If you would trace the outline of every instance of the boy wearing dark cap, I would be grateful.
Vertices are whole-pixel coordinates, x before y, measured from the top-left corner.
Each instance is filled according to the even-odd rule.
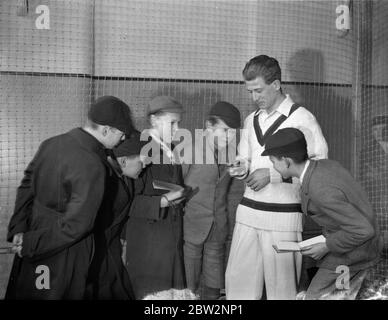
[[[132,132],[131,120],[129,107],[119,99],[108,95],[99,99],[90,107],[87,124],[82,128],[76,128],[66,133],[49,139],[43,142],[35,156],[26,169],[24,177],[18,189],[14,213],[9,223],[7,240],[13,242],[16,254],[6,294],[6,299],[83,299],[85,291],[86,280],[94,249],[93,229],[96,217],[110,215],[112,208],[113,191],[118,183],[117,177],[113,174],[105,152],[119,143],[124,135]]]
[[[185,184],[194,188],[199,186],[199,191],[186,205],[184,219],[184,252],[186,276],[188,288],[195,292],[199,290],[201,274],[203,281],[203,294],[201,298],[205,300],[212,300],[220,298],[220,289],[224,288],[224,269],[225,244],[228,233],[228,205],[227,196],[231,182],[231,178],[227,170],[226,162],[232,162],[234,158],[228,160],[228,148],[235,140],[235,135],[232,131],[241,128],[240,111],[234,106],[227,102],[220,101],[212,106],[206,121],[205,143],[204,147],[205,152],[209,153],[202,163],[182,164]],[[202,144],[196,141],[193,156],[194,161],[202,150]],[[212,163],[207,163],[206,159],[212,159]]]
[[[317,260],[319,269],[312,281],[306,293],[305,299],[332,299],[334,293],[339,294],[346,299],[354,299],[367,273],[367,270],[378,262],[381,245],[378,226],[375,215],[364,191],[347,170],[342,167],[338,162],[330,160],[308,160],[306,140],[302,132],[294,128],[286,128],[280,130],[268,139],[262,156],[268,156],[274,167],[284,178],[297,177],[302,182],[301,197],[301,202],[303,213],[310,216],[316,223],[322,227],[325,243],[318,243],[302,250],[302,254],[309,256]]]
[[[133,179],[137,179],[141,172],[144,166],[144,155],[141,155],[141,150],[145,143],[145,142],[140,140],[140,132],[135,131],[130,138],[125,139],[123,142],[113,149],[114,154],[120,167],[119,173],[122,176]]]
[[[111,215],[107,215],[99,216],[96,220],[94,229],[95,245],[95,253],[90,268],[88,278],[88,289],[86,298],[90,299],[109,300],[126,300],[134,298],[131,282],[124,264],[122,258],[125,248],[123,248],[124,240],[120,239],[127,221],[130,207],[134,196],[134,192],[133,179],[137,179],[143,168],[141,153],[144,142],[140,141],[140,133],[136,130],[131,136],[126,138],[123,142],[113,149],[113,153],[108,158],[114,172],[119,179],[119,182],[114,190],[115,195],[112,200],[113,206]]]

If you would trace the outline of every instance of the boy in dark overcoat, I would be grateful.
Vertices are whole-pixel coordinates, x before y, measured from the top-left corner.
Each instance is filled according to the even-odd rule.
[[[140,139],[140,133],[136,131],[115,148],[112,153],[108,158],[114,172],[120,180],[116,187],[113,202],[113,209],[111,215],[102,215],[96,219],[95,226],[93,230],[95,241],[95,250],[88,277],[88,290],[86,298],[90,299],[109,300],[125,300],[134,299],[134,295],[131,283],[123,261],[123,241],[121,238],[122,233],[128,218],[129,211],[134,195],[133,179],[137,179],[143,167],[140,152],[143,145]]]

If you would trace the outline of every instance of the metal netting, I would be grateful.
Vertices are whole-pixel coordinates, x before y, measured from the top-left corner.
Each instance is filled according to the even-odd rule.
[[[145,108],[150,99],[159,94],[168,94],[182,102],[186,109],[181,126],[191,130],[203,127],[206,113],[212,104],[221,99],[236,104],[245,118],[255,107],[242,82],[241,72],[247,60],[258,54],[266,54],[276,57],[281,65],[285,91],[315,114],[329,143],[329,157],[339,161],[359,179],[367,190],[379,218],[381,229],[386,232],[388,224],[387,193],[387,156],[376,149],[370,123],[377,114],[388,114],[388,35],[388,0],[350,1],[352,25],[348,32],[339,32],[336,28],[336,7],[346,1],[256,0],[148,0],[2,0],[0,6],[0,244],[5,244],[6,228],[13,209],[16,191],[24,170],[42,140],[50,136],[57,135],[83,123],[90,103],[97,97],[108,94],[118,96],[130,106],[138,129],[146,127]],[[3,294],[10,269],[11,257],[0,255],[0,298]],[[40,4],[48,7],[50,16],[50,29],[37,29],[35,23],[40,14],[35,11]],[[243,187],[241,183],[235,182],[230,206],[235,208]],[[375,274],[375,278],[387,276],[387,251]],[[378,179],[365,178],[365,163],[379,171]]]
[[[388,79],[388,38],[386,32],[388,25],[388,1],[374,1],[365,4],[362,31],[363,41],[361,45],[362,61],[360,72],[360,87],[361,91],[360,104],[358,115],[360,120],[360,151],[357,155],[359,159],[359,177],[368,193],[379,222],[381,232],[385,243],[381,263],[375,268],[375,277],[387,275],[388,265],[388,185]]]

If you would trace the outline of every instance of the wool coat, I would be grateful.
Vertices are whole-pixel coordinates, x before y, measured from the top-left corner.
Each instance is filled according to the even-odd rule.
[[[121,235],[128,218],[129,211],[133,196],[133,180],[122,175],[122,171],[114,158],[109,161],[118,179],[116,184],[111,185],[110,193],[114,196],[112,210],[111,214],[107,214],[99,215],[96,219],[93,232],[95,243],[95,250],[92,262],[88,274],[87,287],[85,299],[111,300],[129,300],[134,299],[134,295],[131,283],[126,269],[122,259],[122,253],[123,247],[121,241]]]
[[[362,270],[374,265],[379,261],[382,244],[376,216],[367,198],[366,193],[350,174],[347,170],[342,167],[338,162],[330,160],[319,160],[310,162],[303,179],[301,194],[301,203],[303,212],[309,215],[316,223],[322,227],[329,253],[317,262],[317,266],[335,271],[339,265],[346,265],[352,270]]]
[[[186,287],[183,258],[183,234],[182,230],[183,206],[161,208],[160,204],[162,195],[168,191],[153,188],[153,181],[158,180],[183,185],[181,165],[167,163],[164,152],[161,152],[159,161],[150,163],[135,182],[135,193],[126,228],[126,239],[127,243],[126,252],[127,261],[126,266],[135,294],[136,299],[141,299],[149,294],[173,288],[182,289]],[[159,150],[156,141],[149,142],[156,144],[155,150]]]
[[[79,127],[67,133],[53,137],[43,142],[25,171],[24,177],[18,189],[14,213],[9,223],[7,239],[11,242],[14,234],[23,233],[22,258],[15,256],[5,299],[84,299],[87,277],[94,250],[94,241],[92,231],[96,217],[100,215],[111,214],[115,189],[110,186],[117,184],[117,178],[113,173],[107,161],[104,146],[91,135]],[[48,274],[48,282],[44,280],[44,287],[37,285],[42,279],[37,277],[43,276],[42,267]]]
[[[218,157],[214,157],[214,147],[211,147],[208,136],[206,139],[205,158],[206,152],[211,154],[214,159],[206,163],[204,158],[202,164],[195,163],[182,165],[185,184],[193,188],[198,187],[199,191],[195,196],[186,203],[184,219],[184,240],[197,245],[204,243],[213,225],[213,240],[220,242],[225,242],[228,234],[228,194],[232,179],[228,172],[226,163],[218,163]],[[235,159],[227,159],[226,150],[216,152],[219,157],[231,162]],[[196,149],[193,150],[198,153]]]

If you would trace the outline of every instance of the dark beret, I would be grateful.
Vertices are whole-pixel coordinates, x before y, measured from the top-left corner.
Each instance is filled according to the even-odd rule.
[[[222,120],[230,127],[236,129],[241,127],[241,118],[239,110],[233,105],[227,102],[221,101],[219,101],[212,106],[209,113],[209,116],[216,116]]]
[[[123,132],[128,135],[132,133],[134,129],[129,107],[128,105],[121,100],[113,96],[104,96],[97,99],[93,104],[90,109],[88,114],[88,118],[95,123],[101,125],[106,125],[117,129]]]
[[[279,130],[271,136],[268,139],[265,145],[265,151],[260,155],[265,156],[269,156],[271,155],[281,157],[291,157],[300,155],[302,156],[307,153],[307,144],[303,133],[299,130],[295,128],[285,128]]]

